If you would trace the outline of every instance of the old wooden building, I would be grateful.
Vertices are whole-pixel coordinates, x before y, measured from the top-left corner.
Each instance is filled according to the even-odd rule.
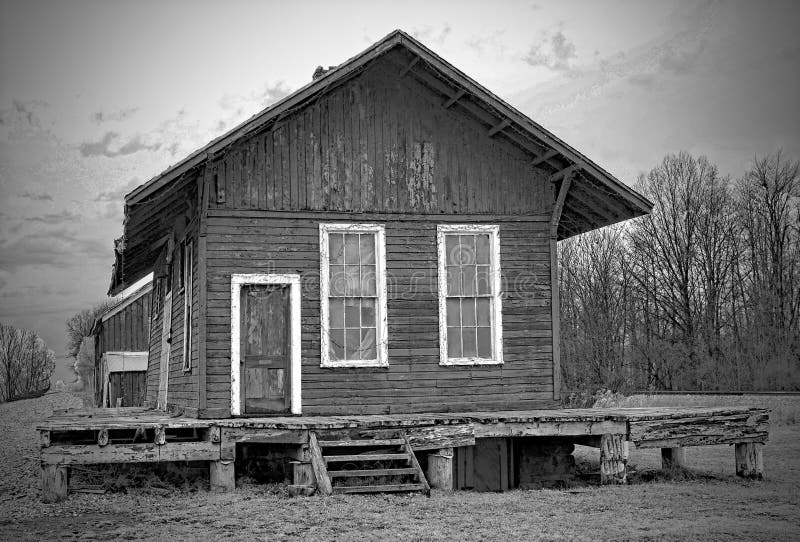
[[[124,406],[143,406],[145,398],[147,361],[149,350],[150,316],[152,284],[148,283],[111,306],[96,320],[91,333],[94,342],[95,378],[95,405],[103,407]]]
[[[44,501],[52,502],[67,496],[70,466],[95,463],[208,461],[210,489],[233,490],[237,472],[289,479],[292,494],[427,491],[431,488],[497,490],[569,484],[575,480],[574,444],[599,447],[601,483],[626,483],[627,443],[661,450],[665,468],[683,464],[685,446],[735,444],[736,473],[753,479],[763,476],[762,445],[769,437],[768,411],[755,408],[556,409],[560,393],[559,328],[556,241],[648,212],[651,204],[585,157],[402,32],[397,31],[330,71],[317,68],[312,82],[201,149],[126,196],[125,235],[117,242],[112,294],[154,272],[147,353],[147,407],[58,414],[40,425]]]
[[[401,31],[396,31],[358,55],[329,70],[318,69],[310,83],[199,150],[126,196],[124,236],[118,244],[112,293],[154,271],[147,393],[148,403],[203,419],[278,414],[380,414],[504,410],[552,407],[560,397],[558,307],[555,262],[557,240],[647,213],[651,204],[606,171]]]

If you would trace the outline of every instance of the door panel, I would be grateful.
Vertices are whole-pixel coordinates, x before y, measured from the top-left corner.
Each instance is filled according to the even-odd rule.
[[[240,292],[241,328],[241,343],[240,347],[242,370],[242,395],[244,399],[244,414],[286,412],[290,406],[290,396],[287,388],[290,363],[290,314],[289,309],[290,287],[286,285],[243,285]]]

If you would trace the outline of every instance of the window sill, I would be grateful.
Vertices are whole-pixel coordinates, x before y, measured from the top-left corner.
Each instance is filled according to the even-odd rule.
[[[320,365],[321,368],[385,368],[389,366],[388,362],[383,362],[375,360],[343,360],[341,361],[323,361]]]
[[[482,358],[448,358],[440,360],[439,366],[463,366],[486,365],[503,365],[504,363],[502,359],[499,360]]]

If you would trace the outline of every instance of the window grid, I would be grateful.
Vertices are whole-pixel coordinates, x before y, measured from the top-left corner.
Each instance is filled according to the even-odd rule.
[[[375,264],[375,233],[329,233],[329,254],[330,286],[329,301],[330,329],[329,336],[330,340],[329,355],[332,361],[363,360],[377,360],[376,337],[376,316],[375,309],[377,297]]]
[[[502,341],[500,317],[498,228],[494,226],[474,225],[439,225],[438,230],[440,282],[441,364],[502,364]]]
[[[388,366],[386,338],[387,327],[386,306],[384,227],[378,224],[320,224],[320,246],[321,252],[320,267],[321,367]]]

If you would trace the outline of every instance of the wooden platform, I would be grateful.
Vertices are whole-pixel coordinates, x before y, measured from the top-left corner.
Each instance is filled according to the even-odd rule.
[[[233,462],[236,456],[236,445],[243,443],[267,443],[297,445],[297,464],[310,464],[308,445],[311,434],[319,434],[327,440],[381,439],[403,432],[415,453],[427,451],[443,459],[433,461],[446,464],[450,449],[475,446],[476,439],[537,437],[564,438],[576,443],[598,447],[601,451],[601,476],[606,470],[606,483],[623,482],[627,441],[638,447],[662,448],[665,466],[682,465],[682,448],[688,446],[723,444],[736,444],[737,472],[745,476],[761,477],[762,471],[761,446],[769,438],[769,410],[754,408],[656,408],[542,410],[354,416],[300,416],[214,419],[200,419],[172,416],[163,412],[138,408],[117,408],[59,412],[40,424],[44,500],[52,501],[65,497],[66,469],[69,465],[95,463],[186,461],[211,461],[212,488],[229,489],[233,487]]]

